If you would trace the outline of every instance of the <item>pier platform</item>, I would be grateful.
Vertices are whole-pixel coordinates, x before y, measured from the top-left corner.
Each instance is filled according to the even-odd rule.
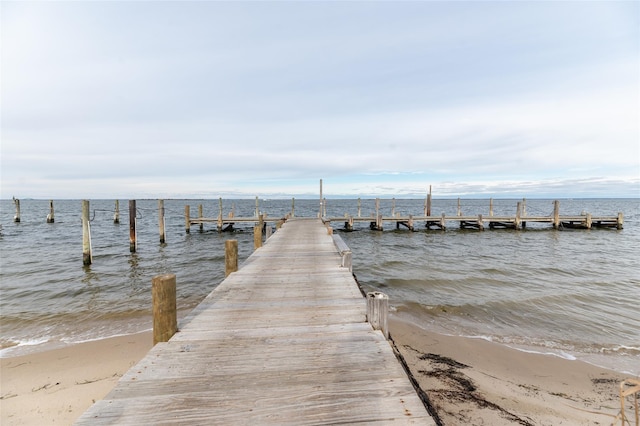
[[[340,252],[320,219],[294,219],[289,220],[246,260],[240,269],[227,277],[180,325],[179,331],[167,343],[159,343],[120,379],[115,388],[102,400],[96,403],[77,420],[78,425],[202,424],[291,425],[329,424],[406,424],[435,425],[384,335],[366,322],[366,301],[348,267],[343,267]]]

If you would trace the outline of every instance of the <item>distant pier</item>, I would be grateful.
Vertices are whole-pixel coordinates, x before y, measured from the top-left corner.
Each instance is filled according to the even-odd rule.
[[[358,216],[346,215],[342,217],[322,217],[325,223],[344,222],[344,230],[353,232],[355,223],[360,222],[368,223],[371,230],[383,231],[385,223],[391,223],[397,229],[403,227],[415,232],[417,223],[424,223],[425,229],[433,229],[446,230],[449,223],[457,224],[459,229],[474,229],[482,231],[487,228],[492,229],[525,229],[528,223],[549,223],[555,229],[569,228],[574,229],[609,228],[623,229],[624,218],[623,213],[619,213],[615,216],[594,216],[589,213],[578,215],[560,215],[560,201],[554,201],[554,212],[548,216],[530,216],[526,214],[525,201],[517,202],[516,211],[512,216],[504,215],[493,216],[493,207],[491,205],[489,215],[479,214],[475,216],[461,215],[458,201],[458,214],[454,216],[448,216],[443,213],[439,216],[430,215],[430,203],[426,204],[424,214],[420,215],[399,215],[394,212],[389,216],[385,216],[379,212],[379,200],[376,200],[376,212],[368,217],[360,215],[360,208],[358,208]]]

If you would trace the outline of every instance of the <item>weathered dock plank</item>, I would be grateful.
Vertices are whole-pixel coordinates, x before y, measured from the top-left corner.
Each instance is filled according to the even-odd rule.
[[[144,359],[126,373],[105,399],[96,403],[78,420],[77,424],[238,424],[257,425],[366,424],[434,424],[382,333],[374,330],[366,321],[366,302],[348,268],[341,267],[341,255],[320,219],[310,220],[290,220],[244,263],[240,270],[229,275],[182,323],[179,331],[168,342],[157,344]]]

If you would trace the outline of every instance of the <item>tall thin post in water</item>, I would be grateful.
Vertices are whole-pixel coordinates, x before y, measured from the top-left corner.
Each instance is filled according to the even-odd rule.
[[[15,223],[19,223],[21,221],[20,214],[20,200],[14,197],[13,200],[15,205],[16,211],[16,213],[14,217],[14,221]]]
[[[91,242],[90,232],[89,209],[89,200],[82,200],[82,214],[83,244],[83,265],[89,265],[92,263]]]
[[[163,244],[165,243],[165,217],[164,200],[160,199],[159,201],[158,199],[159,221],[159,225],[160,243]]]
[[[323,181],[324,180],[320,179],[320,200],[319,213],[319,217],[322,217],[323,213]]]
[[[132,253],[136,252],[137,245],[136,224],[136,200],[129,200],[129,228],[130,248],[130,252]]]
[[[187,234],[190,233],[191,222],[190,221],[190,205],[185,205],[185,231]]]
[[[54,209],[53,200],[50,200],[49,203],[50,207],[50,211],[48,215],[47,214],[46,222],[49,223],[54,223],[55,219],[54,218]]]
[[[115,206],[114,219],[113,217],[114,224],[119,224],[120,222],[119,202],[119,201],[120,200],[115,200]]]
[[[559,208],[560,208],[558,199],[554,201],[553,221],[553,228],[555,229],[559,229],[560,225],[559,212]]]

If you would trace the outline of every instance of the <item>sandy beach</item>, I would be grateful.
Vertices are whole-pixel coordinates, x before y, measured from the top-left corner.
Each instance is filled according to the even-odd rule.
[[[432,333],[393,317],[390,324],[392,338],[408,365],[414,378],[423,390],[443,425],[611,425],[619,410],[618,385],[626,376],[578,361],[571,361],[551,356],[526,353],[483,340],[448,336]],[[121,375],[142,358],[151,347],[151,332],[84,343],[45,352],[1,359],[0,418],[2,425],[20,425],[71,424],[95,401],[104,397],[115,385]]]
[[[549,355],[527,353],[484,340],[431,333],[406,322],[392,318],[390,325],[392,339],[411,370],[413,376],[424,391],[442,423],[446,425],[611,425],[620,410],[619,385],[622,380],[631,377],[579,361],[573,361]]]
[[[103,398],[112,389],[123,374],[145,356],[152,346],[152,335],[150,331],[142,333],[105,339],[78,344],[63,348],[21,356],[0,359],[1,380],[0,385],[0,422],[3,426],[10,425],[70,425],[95,401]]]

